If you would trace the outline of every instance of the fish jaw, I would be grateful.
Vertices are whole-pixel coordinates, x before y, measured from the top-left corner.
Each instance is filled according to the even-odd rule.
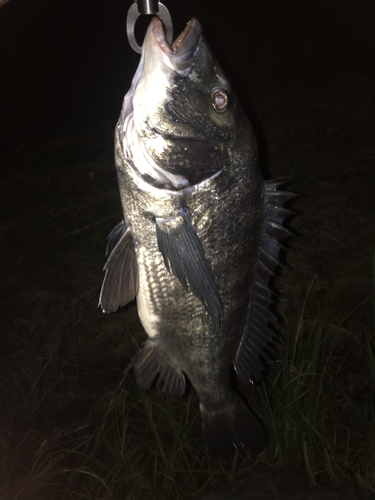
[[[163,25],[158,17],[154,17],[151,22],[147,30],[142,50],[142,54],[146,54],[145,72],[157,71],[163,72],[167,69],[162,65],[164,65],[182,77],[186,77],[192,67],[196,55],[198,51],[202,36],[202,29],[201,25],[197,19],[193,18],[188,22],[184,30],[171,45],[167,42]],[[149,66],[153,66],[151,70]]]
[[[154,17],[147,30],[142,49],[142,73],[134,93],[133,101],[134,115],[134,122],[138,132],[143,140],[157,140],[159,149],[164,150],[168,148],[167,140],[162,146],[159,134],[166,135],[173,135],[177,134],[176,123],[169,123],[165,118],[165,109],[170,99],[170,88],[178,84],[182,79],[186,78],[192,68],[201,43],[202,31],[200,23],[194,17],[184,31],[175,41],[181,40],[175,49],[167,43],[163,26],[159,18]],[[179,136],[192,136],[192,130],[180,126]]]
[[[176,190],[197,184],[218,172],[224,167],[230,168],[232,154],[230,133],[239,121],[241,112],[237,100],[225,75],[215,59],[202,35],[201,24],[193,18],[182,33],[171,46],[167,43],[161,21],[154,17],[148,28],[144,42],[141,61],[131,87],[125,99],[119,125],[125,158],[133,159],[136,167],[142,166],[140,174],[143,179],[149,179],[156,187]],[[231,96],[229,109],[224,113],[218,113],[214,108],[212,97],[213,90],[221,87]],[[136,148],[147,162],[135,160],[137,154]],[[130,136],[133,148],[128,147]]]

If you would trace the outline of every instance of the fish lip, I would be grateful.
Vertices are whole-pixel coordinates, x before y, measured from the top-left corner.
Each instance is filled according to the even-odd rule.
[[[178,73],[187,74],[190,70],[195,58],[195,56],[199,48],[202,36],[202,27],[198,20],[194,17],[189,21],[184,29],[171,45],[170,45],[166,39],[164,28],[161,20],[157,17],[153,17],[150,26],[150,31],[152,32],[154,40],[167,58],[173,67]]]

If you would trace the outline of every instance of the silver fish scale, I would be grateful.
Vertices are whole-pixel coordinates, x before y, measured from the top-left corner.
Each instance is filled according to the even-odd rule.
[[[251,125],[240,105],[231,86],[202,36],[202,26],[193,18],[181,37],[181,45],[173,51],[167,43],[160,20],[154,17],[147,31],[140,64],[124,102],[115,137],[116,165],[124,219],[110,234],[108,246],[111,252],[106,265],[100,300],[104,312],[112,312],[136,297],[139,316],[149,339],[131,363],[140,386],[148,388],[154,384],[174,397],[183,396],[188,376],[199,397],[205,443],[214,453],[221,455],[239,447],[255,450],[265,447],[266,431],[230,385],[233,366],[241,380],[253,382],[260,379],[275,335],[271,325],[277,319],[270,311],[273,296],[267,285],[278,262],[280,241],[290,234],[281,224],[291,212],[281,206],[294,195],[278,190],[281,183],[263,180],[259,169],[257,147]],[[223,98],[219,101],[214,100],[218,91]]]
[[[223,378],[229,392],[228,374],[223,375],[224,357],[229,372],[244,326],[245,315],[235,314],[239,310],[244,311],[251,307],[249,298],[257,261],[262,232],[261,208],[262,204],[263,182],[257,171],[246,169],[247,177],[232,179],[224,172],[213,180],[201,183],[195,190],[189,189],[176,192],[169,192],[150,187],[137,178],[129,162],[123,159],[121,144],[116,136],[116,161],[125,220],[133,235],[139,268],[140,288],[137,300],[140,317],[150,337],[168,346],[168,356],[179,359],[180,367],[187,375],[203,399],[218,399],[211,388],[220,384],[221,389],[220,400],[224,389]],[[219,334],[214,334],[211,319],[200,301],[191,292],[186,293],[178,279],[167,271],[158,247],[155,229],[155,217],[166,219],[176,216],[182,199],[190,214],[192,224],[203,244],[207,261],[213,273],[223,306],[223,321]],[[228,200],[228,184],[237,194]],[[196,365],[199,365],[196,382]],[[150,325],[146,317],[152,318]]]

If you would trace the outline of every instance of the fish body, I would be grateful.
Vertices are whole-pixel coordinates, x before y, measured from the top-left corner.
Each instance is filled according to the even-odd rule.
[[[272,299],[267,283],[278,261],[279,241],[288,234],[281,224],[289,212],[281,206],[291,195],[278,190],[278,183],[263,181],[258,164],[258,151],[251,124],[242,109],[228,80],[212,54],[196,19],[191,20],[184,31],[171,46],[167,43],[160,19],[153,18],[146,34],[140,64],[125,99],[115,135],[116,166],[124,219],[109,235],[108,254],[100,300],[103,311],[112,312],[136,297],[139,316],[149,339],[132,362],[139,383],[148,389],[153,383],[176,398],[185,394],[187,376],[198,394],[205,442],[216,455],[223,455],[235,447],[257,450],[265,446],[266,433],[262,425],[234,391],[231,384],[233,366],[241,379],[252,382],[260,379],[274,334],[267,324],[276,320],[269,310]]]

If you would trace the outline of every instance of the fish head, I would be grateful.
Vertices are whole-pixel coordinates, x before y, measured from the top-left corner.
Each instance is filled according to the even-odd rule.
[[[238,129],[249,130],[249,124],[242,110],[231,86],[223,71],[217,62],[202,34],[202,25],[193,17],[171,46],[167,41],[161,20],[154,16],[148,28],[143,45],[141,61],[123,108],[123,121],[131,110],[138,139],[142,144],[143,153],[159,172],[159,181],[162,177],[161,170],[170,185],[164,186],[178,189],[196,184],[230,167],[233,163],[232,152],[244,138]],[[247,124],[241,127],[245,118]]]

